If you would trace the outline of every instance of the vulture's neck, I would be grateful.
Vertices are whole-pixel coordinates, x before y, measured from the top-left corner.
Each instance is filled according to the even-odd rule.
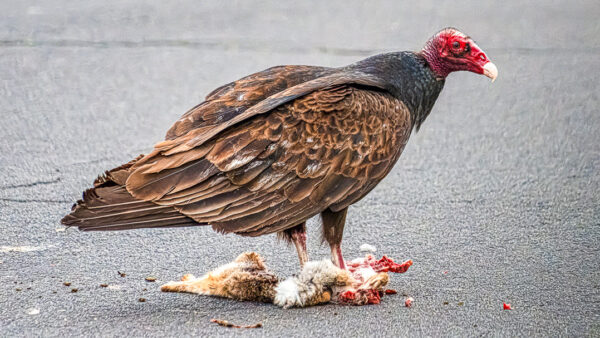
[[[413,127],[418,131],[421,125],[431,111],[436,100],[443,87],[445,80],[437,78],[435,74],[428,65],[425,59],[420,55],[413,52],[395,52],[393,53],[380,54],[360,61],[350,66],[366,73],[374,75],[382,79],[388,86],[387,90],[393,95],[400,100],[409,108]]]

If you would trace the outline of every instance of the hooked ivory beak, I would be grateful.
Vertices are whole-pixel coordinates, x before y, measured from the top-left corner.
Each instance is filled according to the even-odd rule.
[[[487,62],[483,67],[483,74],[491,79],[492,82],[494,82],[498,75],[498,70],[496,66],[491,62]]]

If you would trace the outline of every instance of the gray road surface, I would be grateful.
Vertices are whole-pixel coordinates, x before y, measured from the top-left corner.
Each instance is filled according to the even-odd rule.
[[[290,3],[282,1],[150,1],[38,2],[1,0],[0,5],[0,291],[0,336],[182,336],[247,334],[272,336],[513,335],[600,335],[600,115],[599,108],[600,3],[596,1],[544,1],[521,5],[521,1],[485,2],[315,1]],[[383,51],[418,49],[437,29],[453,25],[474,37],[500,69],[499,79],[491,85],[487,78],[465,73],[451,75],[433,112],[419,133],[414,135],[395,169],[376,190],[350,210],[344,245],[346,257],[356,257],[360,243],[376,244],[379,253],[415,261],[408,273],[393,277],[390,286],[415,298],[414,308],[404,308],[402,295],[386,297],[380,306],[356,307],[332,306],[284,310],[274,306],[187,295],[160,293],[157,285],[188,272],[199,274],[230,260],[243,251],[256,250],[266,257],[269,266],[283,276],[292,275],[298,265],[294,250],[278,243],[273,236],[254,239],[218,235],[207,228],[83,234],[72,228],[64,232],[58,221],[98,174],[152,148],[174,120],[214,88],[242,76],[277,64],[310,64],[340,66]],[[219,327],[209,322],[214,317],[241,323],[263,322],[265,328],[243,331]],[[318,244],[318,220],[309,221],[311,257],[327,257],[327,248]],[[513,311],[502,311],[502,302],[512,303]],[[158,277],[158,284],[143,281],[149,275]]]

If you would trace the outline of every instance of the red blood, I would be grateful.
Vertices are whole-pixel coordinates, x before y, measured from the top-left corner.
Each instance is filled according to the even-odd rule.
[[[353,273],[359,268],[368,267],[372,267],[376,273],[382,272],[386,272],[403,273],[407,271],[409,267],[413,264],[412,260],[408,260],[400,264],[396,263],[391,259],[384,255],[381,259],[377,260],[371,255],[367,255],[363,261],[357,262],[353,262],[347,263],[348,270]]]
[[[381,296],[377,290],[366,290],[352,291],[348,290],[340,294],[338,299],[342,303],[353,305],[375,304],[379,304],[381,300]]]
[[[395,263],[393,260],[385,256],[384,255],[381,259],[375,262],[371,265],[376,272],[388,272],[403,273],[407,271],[412,264],[412,260],[408,260],[400,264]]]
[[[367,290],[365,291],[367,294],[367,303],[370,304],[379,304],[381,300],[381,298],[378,291],[376,290]]]
[[[506,310],[512,310],[511,305],[509,304],[503,303],[503,309]]]
[[[405,305],[406,307],[410,307],[412,306],[412,302],[415,300],[411,297],[410,297],[406,299],[405,301]]]
[[[352,301],[356,298],[355,292],[353,291],[348,290],[340,294],[339,297],[340,302],[346,303],[350,303]]]
[[[412,260],[408,260],[400,264],[396,263],[391,259],[385,256],[378,260],[377,261],[373,255],[366,255],[363,259],[355,260],[351,262],[346,262],[347,269],[358,282],[357,285],[353,285],[354,290],[348,290],[342,293],[338,297],[338,302],[353,305],[378,304],[381,302],[381,297],[385,294],[397,294],[396,290],[388,289],[384,291],[359,289],[361,285],[366,280],[363,280],[364,276],[359,270],[363,268],[371,268],[377,273],[384,272],[405,273],[412,264]]]

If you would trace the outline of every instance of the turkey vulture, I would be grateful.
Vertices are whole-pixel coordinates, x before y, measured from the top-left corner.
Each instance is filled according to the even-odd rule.
[[[76,226],[81,230],[116,230],[210,225],[216,231],[247,236],[257,236],[276,233],[296,246],[301,265],[307,261],[305,220],[320,213],[322,217],[323,237],[330,244],[333,262],[339,267],[345,268],[340,246],[348,207],[365,196],[389,173],[405,146],[413,129],[418,130],[432,108],[450,72],[465,70],[484,75],[494,80],[497,75],[496,67],[472,39],[453,28],[446,28],[435,34],[419,52],[395,52],[376,55],[340,68],[309,66],[277,66],[248,76],[218,88],[209,94],[204,101],[187,112],[168,130],[165,140],[156,144],[152,152],[102,174],[62,220],[63,225]]]

